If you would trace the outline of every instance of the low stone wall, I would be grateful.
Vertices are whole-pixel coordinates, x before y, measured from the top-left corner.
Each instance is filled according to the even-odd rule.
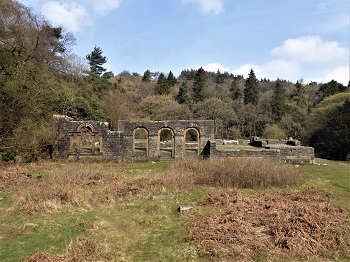
[[[245,146],[241,148],[238,146],[235,148],[227,150],[223,149],[217,150],[215,142],[211,142],[211,148],[214,148],[211,151],[211,157],[223,158],[228,157],[258,157],[275,160],[287,163],[296,164],[314,164],[314,148],[310,147],[300,146],[292,146],[277,144],[274,146],[260,146],[262,147]]]

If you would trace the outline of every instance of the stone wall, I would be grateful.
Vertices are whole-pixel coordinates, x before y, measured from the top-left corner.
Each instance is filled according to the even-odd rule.
[[[55,116],[54,118],[54,137],[55,141],[54,146],[53,156],[57,158],[69,158],[98,157],[118,161],[146,161],[162,159],[181,159],[188,156],[194,156],[203,158],[210,157],[261,157],[269,159],[275,159],[283,162],[292,163],[313,163],[314,159],[314,149],[310,147],[304,147],[296,140],[291,139],[279,142],[276,140],[262,140],[256,137],[251,139],[250,144],[256,147],[245,145],[244,148],[237,148],[229,150],[218,150],[214,136],[214,121],[208,120],[192,120],[150,121],[119,121],[118,126],[118,131],[110,131],[108,123],[95,121],[76,121],[66,116]]]
[[[214,139],[214,121],[208,120],[199,120],[191,121],[187,120],[155,121],[119,121],[118,126],[118,131],[110,131],[108,124],[96,121],[76,121],[66,116],[55,116],[54,118],[55,131],[54,157],[61,158],[65,158],[72,157],[76,158],[96,156],[100,156],[106,159],[122,161],[129,160],[157,160],[162,157],[167,158],[180,159],[190,153],[193,155],[204,157],[210,154],[210,149],[207,145],[209,141]],[[142,129],[146,133],[146,137],[143,142],[146,145],[142,148],[137,148],[135,130]],[[161,137],[164,130],[171,134],[170,141],[162,141]],[[194,133],[195,141],[186,141],[186,133],[190,131]],[[144,155],[139,157],[139,151],[145,151]]]

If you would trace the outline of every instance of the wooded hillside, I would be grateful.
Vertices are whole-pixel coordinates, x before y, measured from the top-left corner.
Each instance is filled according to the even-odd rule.
[[[39,157],[48,157],[52,142],[51,131],[53,114],[67,115],[77,120],[90,120],[109,121],[111,128],[116,128],[117,120],[214,119],[216,138],[235,139],[243,137],[258,136],[269,138],[280,138],[291,137],[299,139],[305,144],[313,146],[318,156],[332,159],[345,160],[349,159],[350,147],[350,85],[345,86],[333,80],[327,83],[305,83],[302,79],[294,83],[286,80],[257,79],[252,69],[247,78],[227,72],[208,72],[203,69],[184,69],[177,78],[172,72],[152,72],[148,70],[142,73],[124,71],[116,75],[103,67],[107,60],[99,46],[92,47],[92,51],[83,58],[71,53],[70,49],[75,43],[74,36],[60,27],[54,27],[46,20],[15,0],[2,0],[0,5],[0,152],[4,161],[19,155],[28,160],[35,160]]]

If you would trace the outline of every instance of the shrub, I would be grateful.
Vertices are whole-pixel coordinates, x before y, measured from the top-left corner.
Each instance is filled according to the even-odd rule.
[[[13,150],[6,150],[2,153],[1,158],[4,162],[8,162],[12,160],[16,160],[15,159],[17,155],[17,152]]]
[[[268,125],[265,129],[262,136],[263,138],[278,139],[285,139],[287,136],[284,130],[277,125],[273,124],[275,125]]]

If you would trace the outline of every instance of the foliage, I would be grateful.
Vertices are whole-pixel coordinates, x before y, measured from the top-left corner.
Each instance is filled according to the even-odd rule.
[[[106,70],[102,65],[106,63],[107,62],[107,58],[101,54],[103,53],[102,48],[95,46],[93,51],[85,57],[88,61],[90,66],[90,71],[93,77],[97,77],[101,75],[102,73],[106,71]]]
[[[207,85],[207,78],[205,70],[202,67],[198,69],[194,77],[193,90],[192,88],[193,92],[192,96],[194,101],[197,102],[202,101],[205,97],[205,92]]]
[[[125,120],[129,118],[130,114],[130,112],[128,100],[129,100],[126,94],[116,91],[110,91],[104,98],[102,104],[104,110],[108,116],[109,120],[110,126],[113,130],[117,130],[117,125],[119,120]]]
[[[157,83],[155,89],[155,94],[158,95],[169,95],[170,93],[170,87],[169,83],[167,79],[163,73],[161,73],[158,78],[157,81]]]
[[[186,106],[178,104],[171,96],[159,95],[152,95],[154,96],[149,96],[141,100],[139,106],[138,115],[142,118],[149,118],[152,120],[183,119],[189,119],[191,115],[190,110]]]
[[[325,97],[329,96],[346,91],[348,88],[348,87],[334,80],[331,80],[330,82],[323,84],[321,84],[319,91],[321,94],[321,99],[325,98]]]
[[[17,153],[16,151],[7,149],[8,150],[5,150],[2,154],[1,152],[0,158],[2,161],[7,162],[15,160]]]
[[[176,97],[176,101],[180,104],[185,104],[189,103],[190,99],[188,86],[185,81],[181,85],[180,84],[179,91]]]
[[[251,71],[249,73],[248,78],[245,83],[244,96],[244,103],[246,104],[250,104],[257,105],[259,100],[259,96],[258,81],[252,68]]]
[[[277,125],[275,124],[271,125],[268,125],[266,126],[262,135],[263,138],[280,139],[285,139],[287,137],[285,131]]]
[[[150,70],[146,70],[144,73],[142,80],[142,82],[150,82],[151,80],[151,74]]]
[[[77,120],[91,120],[110,121],[112,128],[116,129],[118,119],[132,120],[143,119],[161,120],[168,119],[215,119],[216,138],[248,138],[253,135],[262,136],[273,124],[282,128],[286,136],[292,136],[308,144],[315,131],[329,125],[332,116],[331,112],[337,106],[342,106],[348,93],[349,85],[345,86],[333,80],[323,84],[311,83],[305,84],[302,79],[295,84],[285,80],[274,81],[266,78],[258,81],[253,70],[250,70],[247,80],[241,75],[236,76],[227,72],[209,72],[201,68],[183,70],[177,79],[171,71],[167,73],[147,70],[142,75],[124,70],[117,75],[103,67],[107,60],[100,47],[95,46],[92,52],[85,57],[80,57],[69,52],[75,41],[74,36],[61,27],[54,26],[42,16],[34,14],[30,8],[16,0],[2,0],[0,6],[0,35],[0,147],[20,146],[16,150],[21,154],[31,159],[48,156],[47,147],[50,147],[48,138],[37,138],[50,128],[52,114],[67,115]],[[25,143],[28,139],[37,143],[26,146]],[[30,138],[26,138],[26,130],[29,130]],[[334,129],[327,128],[327,133]],[[316,153],[321,148],[316,146]]]
[[[278,78],[275,84],[274,93],[272,97],[271,106],[272,112],[272,116],[275,121],[280,121],[283,115],[285,114],[286,110],[286,97],[285,90],[280,80]]]
[[[326,114],[326,118],[323,124],[311,134],[310,145],[314,147],[318,155],[324,158],[344,161],[349,159],[350,155],[350,100],[346,99],[343,105],[335,107]]]

